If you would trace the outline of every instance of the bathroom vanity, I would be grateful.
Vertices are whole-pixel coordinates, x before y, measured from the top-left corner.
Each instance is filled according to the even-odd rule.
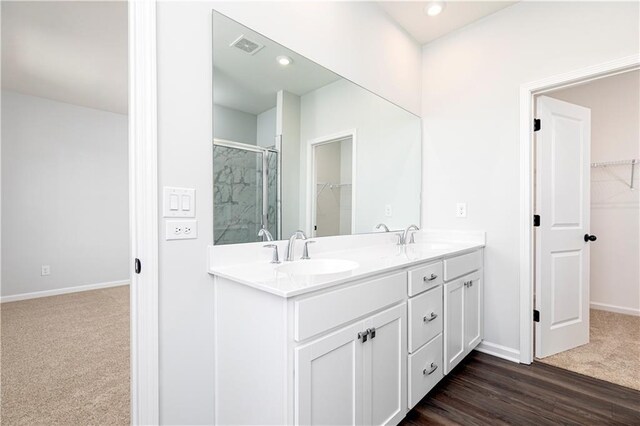
[[[246,424],[397,424],[432,388],[482,340],[482,290],[484,233],[418,232],[421,216],[422,149],[421,118],[214,10],[213,15],[213,239],[209,251],[209,271],[215,278],[215,423],[219,425]]]
[[[416,243],[400,246],[389,233],[359,236],[318,238],[310,260],[300,260],[301,244],[293,262],[269,263],[272,255],[259,244],[210,247],[209,272],[215,276],[216,311],[216,424],[396,424],[454,367],[483,339],[483,235],[456,241],[435,241],[429,233],[416,233]],[[276,242],[283,249],[286,242]]]

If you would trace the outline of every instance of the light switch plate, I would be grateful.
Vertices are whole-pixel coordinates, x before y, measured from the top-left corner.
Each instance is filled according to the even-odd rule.
[[[189,188],[167,187],[163,187],[163,217],[188,217],[195,218],[195,189]]]
[[[193,219],[187,220],[166,220],[166,240],[197,239],[197,220]]]

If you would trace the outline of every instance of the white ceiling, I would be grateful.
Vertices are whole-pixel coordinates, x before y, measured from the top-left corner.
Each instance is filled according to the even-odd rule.
[[[380,1],[379,3],[384,10],[420,44],[425,44],[482,18],[514,4],[517,1],[447,1],[444,11],[436,16],[430,17],[423,11],[429,1]]]
[[[59,101],[123,114],[127,113],[128,72],[127,67],[127,3],[120,1],[43,1],[39,2],[23,1],[2,1],[2,88]]]
[[[216,12],[213,21],[214,102],[219,105],[257,115],[276,106],[276,98],[278,90],[284,90],[300,96],[342,78],[340,76],[275,42]],[[253,56],[229,45],[242,35],[265,46]],[[286,55],[293,59],[293,63],[285,67],[278,64],[275,57]]]

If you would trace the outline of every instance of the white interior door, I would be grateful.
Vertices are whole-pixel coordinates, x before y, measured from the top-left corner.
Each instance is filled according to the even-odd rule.
[[[537,165],[536,170],[536,214],[540,214],[540,226],[536,228],[536,296],[535,305],[540,314],[540,318],[535,327],[535,356],[541,358],[588,343],[589,339],[589,243],[585,241],[585,235],[589,233],[590,215],[590,109],[542,96],[537,99],[537,115],[541,122],[541,128],[536,134]]]

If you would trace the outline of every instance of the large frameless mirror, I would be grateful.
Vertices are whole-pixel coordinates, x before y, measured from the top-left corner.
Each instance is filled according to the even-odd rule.
[[[215,11],[213,15],[213,140],[214,244],[233,244],[286,238],[300,228],[309,236],[331,236],[375,232],[377,224],[384,223],[393,231],[420,221],[421,164],[421,123],[420,118],[285,47]]]

